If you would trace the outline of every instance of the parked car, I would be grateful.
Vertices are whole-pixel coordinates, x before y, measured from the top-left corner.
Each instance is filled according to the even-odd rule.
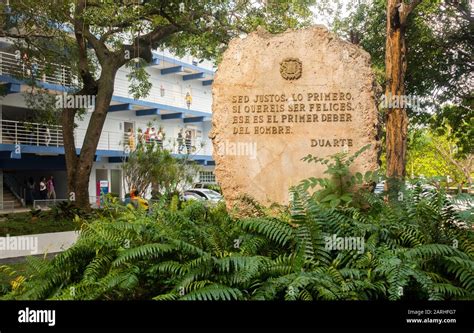
[[[187,191],[185,191],[182,198],[186,201],[195,200],[202,201],[206,200],[205,198],[200,195],[199,194]]]
[[[215,191],[219,193],[221,192],[220,189],[219,185],[212,183],[196,183],[193,187],[193,189],[207,189]]]
[[[382,180],[381,182],[377,183],[375,187],[373,192],[376,194],[380,194],[384,192],[386,180]],[[422,184],[421,187],[424,192],[428,192],[436,189],[437,188],[432,185],[428,184]],[[405,188],[409,190],[410,190],[414,189],[415,185],[412,184],[407,181],[406,183],[405,181]]]
[[[184,200],[206,200],[215,203],[216,203],[223,199],[222,195],[215,191],[207,189],[199,188],[192,188],[194,189],[186,190],[183,194]]]

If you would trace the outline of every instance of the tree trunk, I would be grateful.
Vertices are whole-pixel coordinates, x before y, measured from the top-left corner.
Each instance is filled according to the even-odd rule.
[[[115,75],[118,70],[111,66],[102,68],[101,77],[98,83],[95,108],[91,116],[80,152],[79,156],[77,156],[74,138],[74,121],[75,113],[71,110],[64,110],[62,118],[66,165],[68,182],[68,190],[70,199],[75,200],[76,206],[85,210],[90,210],[89,189],[89,179],[96,151],[113,94],[114,88]],[[85,88],[82,92],[87,92]]]
[[[75,175],[76,167],[78,160],[75,143],[74,134],[74,123],[75,118],[76,110],[70,109],[65,109],[62,111],[61,120],[63,137],[63,141],[65,152],[65,156],[67,179],[68,199],[75,201],[76,189],[74,179],[75,181]]]
[[[409,5],[404,4],[402,0],[387,0],[387,28],[385,61],[386,71],[386,100],[390,102],[397,98],[399,102],[405,100],[398,97],[405,95],[405,74],[407,65],[405,33],[407,17],[419,1],[414,1]],[[398,193],[400,186],[406,174],[406,157],[407,147],[408,117],[406,111],[405,106],[398,103],[394,106],[389,104],[387,109],[386,122],[386,151],[387,169],[386,174],[388,179],[387,186],[389,191],[394,191]]]

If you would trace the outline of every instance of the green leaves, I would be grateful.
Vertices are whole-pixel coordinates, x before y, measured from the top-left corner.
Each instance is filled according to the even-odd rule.
[[[291,226],[284,222],[276,220],[268,219],[255,219],[245,219],[238,221],[239,224],[242,228],[244,230],[258,233],[277,243],[278,245],[283,246],[287,244],[291,240],[292,230]]]
[[[350,156],[346,153],[337,153],[326,158],[319,158],[312,155],[308,155],[301,160],[311,163],[320,163],[327,166],[325,173],[329,174],[330,178],[321,178],[311,177],[300,182],[299,186],[300,190],[305,191],[312,189],[316,190],[312,197],[318,202],[328,207],[334,208],[341,205],[345,206],[352,205],[359,205],[359,202],[354,202],[354,192],[358,191],[361,192],[366,191],[367,185],[379,180],[380,177],[378,171],[367,171],[363,176],[359,171],[352,176],[349,169],[354,160],[370,147],[370,144],[363,147]]]
[[[130,70],[129,74],[126,75],[129,80],[129,94],[133,96],[134,99],[138,99],[147,97],[152,87],[152,83],[149,81],[150,75],[145,69],[147,65],[143,59],[137,59],[137,61],[128,63],[127,66]]]
[[[113,266],[117,267],[127,262],[148,259],[162,255],[172,251],[176,250],[176,247],[168,244],[155,244],[145,244],[138,247],[133,248],[120,251],[119,254],[112,264]]]
[[[423,193],[416,187],[408,191],[405,200],[398,205],[387,204],[379,196],[368,194],[372,205],[362,208],[344,205],[356,199],[356,193],[325,193],[320,202],[307,193],[303,186],[293,187],[289,215],[258,218],[234,219],[227,214],[224,205],[209,209],[199,203],[185,206],[173,204],[175,208],[157,204],[151,214],[114,207],[119,203],[109,202],[116,213],[102,216],[86,224],[77,243],[48,262],[37,258],[31,258],[25,277],[16,276],[15,289],[4,285],[5,299],[88,299],[221,300],[335,300],[474,299],[474,248],[472,231],[460,226],[459,218],[442,192]],[[336,238],[345,239],[360,237],[363,247],[353,248],[348,241],[341,247],[328,246],[330,240]],[[371,174],[353,176],[358,179],[370,179]],[[330,207],[333,200],[340,200],[340,204]]]
[[[223,285],[216,284],[212,284],[193,291],[180,298],[181,300],[204,301],[209,301],[213,300],[215,301],[224,300],[228,301],[241,299],[242,293],[239,289],[233,288]]]

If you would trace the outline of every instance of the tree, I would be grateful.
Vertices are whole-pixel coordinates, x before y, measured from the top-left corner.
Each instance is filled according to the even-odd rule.
[[[388,0],[387,4],[386,45],[385,58],[386,80],[385,95],[390,96],[397,97],[405,95],[405,76],[407,65],[407,50],[405,33],[407,28],[408,17],[421,0],[413,0],[407,4],[400,0]],[[406,157],[408,125],[408,117],[404,106],[400,107],[389,108],[386,117],[386,145],[387,165],[386,174],[388,178],[402,179],[405,175]]]
[[[457,148],[456,157],[458,158],[462,158],[474,152],[474,111],[473,107],[474,103],[474,98],[471,97],[464,100],[458,105],[451,104],[442,107],[441,111],[433,116],[430,123],[431,128],[440,135],[449,134],[456,143]]]
[[[471,178],[473,158],[473,154],[458,155],[459,143],[452,134],[448,125],[443,132],[433,130],[428,127],[422,128],[410,128],[408,143],[409,146],[407,158],[407,170],[411,177],[423,176],[430,177],[440,177],[445,178],[447,185],[457,184],[461,188],[463,183],[467,183],[470,187],[472,182]]]
[[[187,156],[183,158],[174,158],[169,151],[157,148],[157,145],[147,144],[139,144],[137,148],[131,152],[128,158],[123,164],[124,179],[128,188],[128,194],[133,189],[137,190],[140,196],[144,197],[151,188],[154,195],[161,195],[168,196],[178,192],[181,189],[192,184],[198,168],[194,161],[190,160]]]
[[[262,7],[249,0],[236,1],[226,0],[195,1],[129,0],[56,0],[45,6],[44,1],[24,0],[0,5],[2,20],[0,24],[0,37],[8,37],[17,40],[17,47],[32,53],[45,64],[51,61],[72,64],[79,78],[79,85],[73,94],[95,96],[95,104],[79,155],[77,155],[74,139],[75,117],[81,112],[78,108],[61,110],[61,116],[69,192],[74,192],[77,206],[88,209],[89,205],[88,184],[95,153],[113,94],[116,73],[122,66],[129,65],[133,74],[131,78],[139,78],[130,86],[135,99],[148,93],[144,63],[152,61],[152,49],[165,46],[179,55],[188,52],[200,58],[217,58],[231,38],[243,33],[248,33],[260,25],[272,32],[284,31],[289,27],[296,27],[310,23],[311,12],[307,9],[314,1],[276,1]]]
[[[398,9],[402,9],[407,17],[399,32],[403,32],[405,53],[396,52],[395,57],[402,70],[406,67],[403,78],[404,95],[414,96],[421,105],[417,108],[409,106],[405,109],[411,124],[424,126],[429,123],[433,113],[437,113],[435,127],[439,126],[447,116],[456,123],[466,121],[469,125],[469,113],[472,113],[472,79],[473,65],[470,59],[474,46],[472,39],[474,26],[469,11],[468,1],[447,1],[441,0],[410,2],[378,0],[350,1],[351,14],[345,18],[336,18],[333,29],[340,35],[351,41],[356,42],[371,54],[373,67],[383,91],[387,91],[391,82],[387,75],[389,70],[386,63],[388,52],[386,39],[396,37],[387,25],[390,18],[388,4],[392,4],[391,11],[395,24],[400,16]],[[405,139],[397,132],[392,131],[391,142],[399,136],[400,153],[404,151]],[[450,103],[452,111],[448,116],[444,106],[445,101]],[[394,113],[385,119],[389,128],[398,122],[388,123],[389,117],[394,118],[398,115]],[[387,26],[387,35],[380,34],[381,26]],[[403,123],[400,130],[406,125],[407,117],[402,117]],[[407,10],[416,10],[416,15],[410,14]],[[401,163],[403,154],[398,155]],[[404,116],[403,112],[398,111],[399,115]],[[390,153],[397,159],[396,154]],[[457,124],[453,128],[460,128]],[[392,109],[387,112],[397,111]],[[467,132],[462,130],[456,132]]]

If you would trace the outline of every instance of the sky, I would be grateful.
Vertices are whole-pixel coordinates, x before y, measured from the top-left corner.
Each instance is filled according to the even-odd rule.
[[[341,0],[337,1],[328,1],[327,7],[335,13],[338,13],[341,18],[347,17],[351,13],[350,7],[350,3],[354,3],[354,0]],[[314,6],[312,7],[314,15],[313,18],[315,24],[322,24],[329,28],[331,25],[331,20],[332,16],[324,15]],[[363,2],[368,0],[359,0],[359,2]],[[338,3],[341,4],[338,9]]]

